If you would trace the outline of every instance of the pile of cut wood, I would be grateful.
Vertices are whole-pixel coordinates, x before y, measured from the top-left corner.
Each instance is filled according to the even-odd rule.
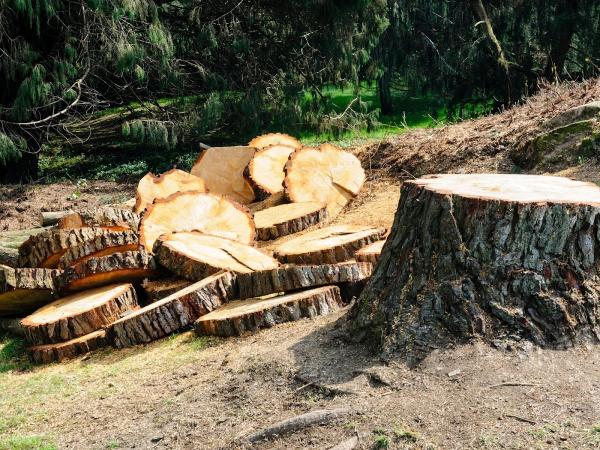
[[[254,138],[247,147],[213,147],[202,151],[190,173],[175,169],[158,176],[149,173],[140,180],[135,201],[93,210],[42,214],[42,225],[52,225],[33,235],[18,247],[18,257],[5,260],[15,267],[0,266],[0,317],[21,317],[21,331],[31,346],[31,357],[38,362],[60,361],[106,345],[122,347],[149,342],[191,325],[197,333],[224,336],[239,335],[275,324],[334,312],[356,295],[372,273],[372,265],[381,251],[386,229],[351,225],[323,226],[340,212],[359,192],[366,177],[357,157],[334,146],[303,147],[298,140],[283,134],[270,134]],[[318,229],[302,232],[318,224]]]

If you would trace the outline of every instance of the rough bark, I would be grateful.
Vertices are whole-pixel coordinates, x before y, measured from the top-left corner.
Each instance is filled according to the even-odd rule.
[[[78,211],[61,211],[50,213],[42,213],[42,223],[46,222],[45,214],[53,214],[47,218],[48,222],[53,221],[54,217],[59,217],[56,221],[57,228],[62,229],[69,229],[87,227],[98,227],[115,231],[130,230],[137,231],[139,227],[140,216],[130,209],[112,206],[103,206],[93,209],[86,209]]]
[[[596,262],[600,248],[600,190],[596,185],[555,177],[512,175],[443,175],[405,182],[388,244],[354,312],[354,336],[370,338],[387,355],[397,354],[415,365],[432,349],[478,337],[490,341],[501,335],[517,335],[543,346],[563,348],[582,341],[600,342],[600,279]]]
[[[380,240],[366,246],[362,248],[355,253],[355,257],[357,261],[369,262],[373,264],[377,263],[381,254],[384,245],[386,241],[384,240]]]
[[[68,341],[88,334],[101,329],[119,319],[122,314],[137,308],[138,304],[135,290],[131,284],[121,284],[102,287],[62,298],[41,308],[21,321],[27,341],[34,345],[41,345]]]
[[[271,270],[256,271],[238,275],[237,281],[239,290],[239,299],[245,299],[277,293],[328,285],[335,285],[360,282],[369,278],[372,272],[372,265],[368,263],[347,262],[338,264],[310,265],[287,265]]]
[[[177,169],[173,169],[158,176],[151,173],[147,174],[139,181],[136,192],[136,199],[133,211],[137,213],[143,212],[147,207],[153,203],[155,199],[165,198],[175,193],[189,191],[206,192],[206,187],[203,179],[184,171]]]
[[[0,316],[22,316],[31,312],[50,301],[53,297],[56,290],[56,278],[61,272],[57,270],[34,268],[14,268],[0,265]]]
[[[187,287],[193,283],[191,281],[179,278],[166,278],[168,279],[150,280],[144,280],[141,286],[145,294],[146,303],[153,303],[171,295]]]
[[[295,293],[266,298],[256,298],[231,302],[212,312],[199,318],[195,323],[196,333],[200,335],[213,335],[225,337],[241,335],[245,333],[254,332],[262,328],[267,328],[281,323],[298,320],[302,318],[312,318],[339,310],[343,306],[339,288],[335,286],[325,286]]]
[[[221,270],[228,270],[238,274],[258,270],[272,269],[278,267],[278,262],[274,259],[255,248],[232,240],[191,232],[177,233],[162,236],[156,243],[154,251],[157,259],[160,264],[174,273],[188,280],[197,281]]]
[[[190,325],[199,317],[217,308],[230,299],[235,297],[237,290],[235,275],[229,272],[221,272],[191,285],[163,299],[149,305],[113,323],[107,330],[107,341],[114,347],[121,348],[149,342],[166,336],[180,329]]]
[[[274,251],[274,256],[283,263],[308,264],[322,264],[343,262],[353,259],[356,251],[373,242],[381,239],[387,231],[383,228],[348,225],[339,225],[325,228],[307,233],[301,236],[292,239],[276,247]]]
[[[117,283],[141,281],[146,278],[155,278],[161,275],[161,271],[157,267],[154,258],[143,251],[129,251],[98,257],[94,257],[70,267],[66,268],[58,279],[59,288],[63,291],[72,292]]]
[[[255,213],[254,217],[258,240],[273,240],[291,234],[299,232],[311,226],[324,221],[327,217],[327,208],[324,204],[313,202],[305,202],[303,203],[293,203],[272,207]]]
[[[289,135],[281,133],[271,133],[256,137],[249,142],[248,146],[258,149],[263,149],[269,146],[274,145],[282,145],[298,149],[302,147],[302,144],[295,138]]]
[[[244,171],[244,175],[253,188],[257,200],[263,200],[276,193],[283,192],[283,183],[285,176],[284,168],[289,158],[290,154],[294,152],[297,148],[286,145],[270,145],[256,152]]]
[[[69,248],[60,258],[57,266],[62,269],[84,262],[94,257],[99,257],[122,252],[138,250],[139,240],[137,234],[129,229],[125,231],[111,231],[101,235],[97,236],[91,240],[83,242],[80,244]]]
[[[55,362],[61,362],[90,352],[106,345],[105,334],[105,330],[99,330],[75,339],[55,344],[49,344],[30,347],[29,352],[31,359],[38,364],[43,364]]]
[[[153,252],[154,243],[161,235],[174,232],[197,231],[208,234],[238,241],[247,244],[251,244],[255,241],[256,233],[253,217],[247,208],[222,196],[191,191],[187,192],[176,193],[166,198],[157,200],[147,208],[143,216],[140,227],[140,242],[148,252]]]

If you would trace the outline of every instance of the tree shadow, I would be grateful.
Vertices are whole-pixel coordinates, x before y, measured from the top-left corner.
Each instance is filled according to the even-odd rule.
[[[35,365],[31,362],[27,353],[26,342],[22,338],[11,335],[11,334],[0,332],[0,373],[15,372],[26,372],[31,370]]]

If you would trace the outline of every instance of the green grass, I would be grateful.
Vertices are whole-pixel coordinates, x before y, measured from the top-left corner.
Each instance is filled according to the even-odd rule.
[[[0,334],[0,374],[13,371],[22,371],[30,369],[32,365],[26,354],[26,344],[22,339]],[[1,427],[1,418],[0,420],[0,429]]]
[[[13,436],[0,440],[0,450],[55,450],[59,448],[51,441],[47,438],[38,436]]]

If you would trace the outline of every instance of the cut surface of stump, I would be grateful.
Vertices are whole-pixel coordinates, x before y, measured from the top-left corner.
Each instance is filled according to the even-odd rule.
[[[319,264],[336,263],[351,260],[357,250],[383,237],[386,231],[384,228],[352,225],[336,225],[313,231],[291,239],[275,248],[274,255],[278,260],[284,263],[307,264]]]
[[[19,265],[23,267],[57,268],[60,257],[71,247],[93,239],[109,231],[102,228],[87,227],[67,230],[49,230],[32,236],[19,247]]]
[[[301,203],[293,203],[281,205],[265,209],[256,213],[254,217],[258,240],[273,240],[283,236],[299,232],[311,226],[324,221],[327,217],[327,208],[324,204],[313,202],[305,202]]]
[[[137,299],[135,291],[131,284],[117,284],[82,292],[59,299],[41,308],[21,321],[26,339],[32,344],[39,345],[68,341],[86,335],[114,322],[123,314],[137,308]]]
[[[319,202],[327,205],[329,214],[332,218],[338,214],[350,200],[358,194],[365,181],[365,173],[357,157],[330,144],[324,144],[317,148],[305,147],[293,153],[285,167],[285,178],[284,183],[286,195],[291,202]]]
[[[56,362],[61,362],[90,352],[106,345],[104,330],[99,330],[92,333],[64,342],[34,346],[29,348],[29,352],[32,360],[36,363],[41,364]]]
[[[278,261],[253,247],[227,239],[194,232],[182,232],[162,236],[157,242],[155,249],[155,254],[159,263],[174,273],[189,280],[196,281],[222,270],[227,270],[237,273],[244,273],[259,270],[272,269],[278,267]]]
[[[286,265],[275,269],[251,272],[243,274],[238,274],[237,280],[239,292],[239,299],[244,299],[278,293],[321,286],[354,283],[368,279],[372,273],[372,264],[368,263],[347,262],[336,264],[308,265]]]
[[[234,147],[211,147],[201,152],[197,160],[191,170],[191,174],[203,179],[207,190],[212,193],[217,194],[224,195],[242,204],[248,204],[254,201],[255,195],[252,186],[244,176],[245,169],[256,152],[256,148],[243,146],[236,146]]]
[[[377,263],[381,253],[386,240],[380,240],[366,246],[362,248],[355,253],[355,257],[357,261],[370,262],[374,264]]]
[[[229,272],[223,272],[213,275],[191,285],[167,297],[138,310],[114,322],[107,330],[107,341],[114,347],[121,348],[149,342],[166,336],[182,328],[190,325],[199,317],[210,312],[235,296],[237,289],[235,281],[235,275]]]
[[[178,278],[165,278],[167,279],[149,280],[144,280],[141,286],[145,294],[147,303],[152,303],[162,299],[188,286],[193,283],[189,280]]]
[[[155,199],[165,198],[175,193],[189,191],[206,192],[206,187],[203,179],[199,177],[178,169],[173,169],[158,176],[151,173],[147,174],[139,181],[136,192],[136,201],[133,209],[135,213],[140,213],[153,203]]]
[[[285,176],[284,168],[290,156],[297,148],[284,145],[271,145],[256,152],[256,153],[249,163],[244,173],[254,189],[257,199],[262,200],[269,196],[284,191],[283,184]]]
[[[499,336],[516,335],[543,346],[563,348],[579,342],[600,342],[600,287],[596,251],[600,244],[600,189],[594,184],[547,176],[479,174],[475,175],[438,175],[405,182],[390,236],[371,279],[357,303],[353,335],[369,339],[388,355],[398,354],[412,364],[420,362],[432,348],[440,348],[477,337],[490,342]]]
[[[131,251],[90,258],[85,261],[66,268],[57,280],[62,291],[73,292],[116,283],[141,281],[146,278],[156,278],[162,274],[157,267],[154,258],[143,251]]]
[[[30,313],[41,306],[51,301],[56,290],[56,279],[60,272],[59,270],[36,268],[13,268],[0,265],[0,316],[22,316]]]
[[[338,310],[343,306],[339,288],[335,286],[326,286],[309,290],[267,298],[256,298],[245,300],[237,300],[229,303],[206,315],[199,318],[195,323],[195,329],[198,335],[213,335],[225,337],[232,336],[237,336],[250,332],[254,332],[262,328],[272,327],[276,324],[324,315]]]
[[[122,252],[138,250],[139,240],[137,234],[129,229],[124,231],[111,231],[100,235],[90,240],[69,248],[60,258],[57,266],[62,269],[84,262],[94,257],[99,257]]]
[[[301,148],[302,144],[295,138],[289,135],[282,133],[271,133],[263,135],[253,138],[247,146],[252,147],[259,149],[263,149],[269,146],[276,145],[281,145],[297,149]]]
[[[255,240],[256,235],[254,221],[252,215],[245,207],[222,196],[191,191],[174,194],[164,199],[157,200],[146,209],[140,225],[140,242],[148,252],[152,252],[155,241],[163,234],[176,232],[197,231],[238,241],[245,244],[252,244]]]

